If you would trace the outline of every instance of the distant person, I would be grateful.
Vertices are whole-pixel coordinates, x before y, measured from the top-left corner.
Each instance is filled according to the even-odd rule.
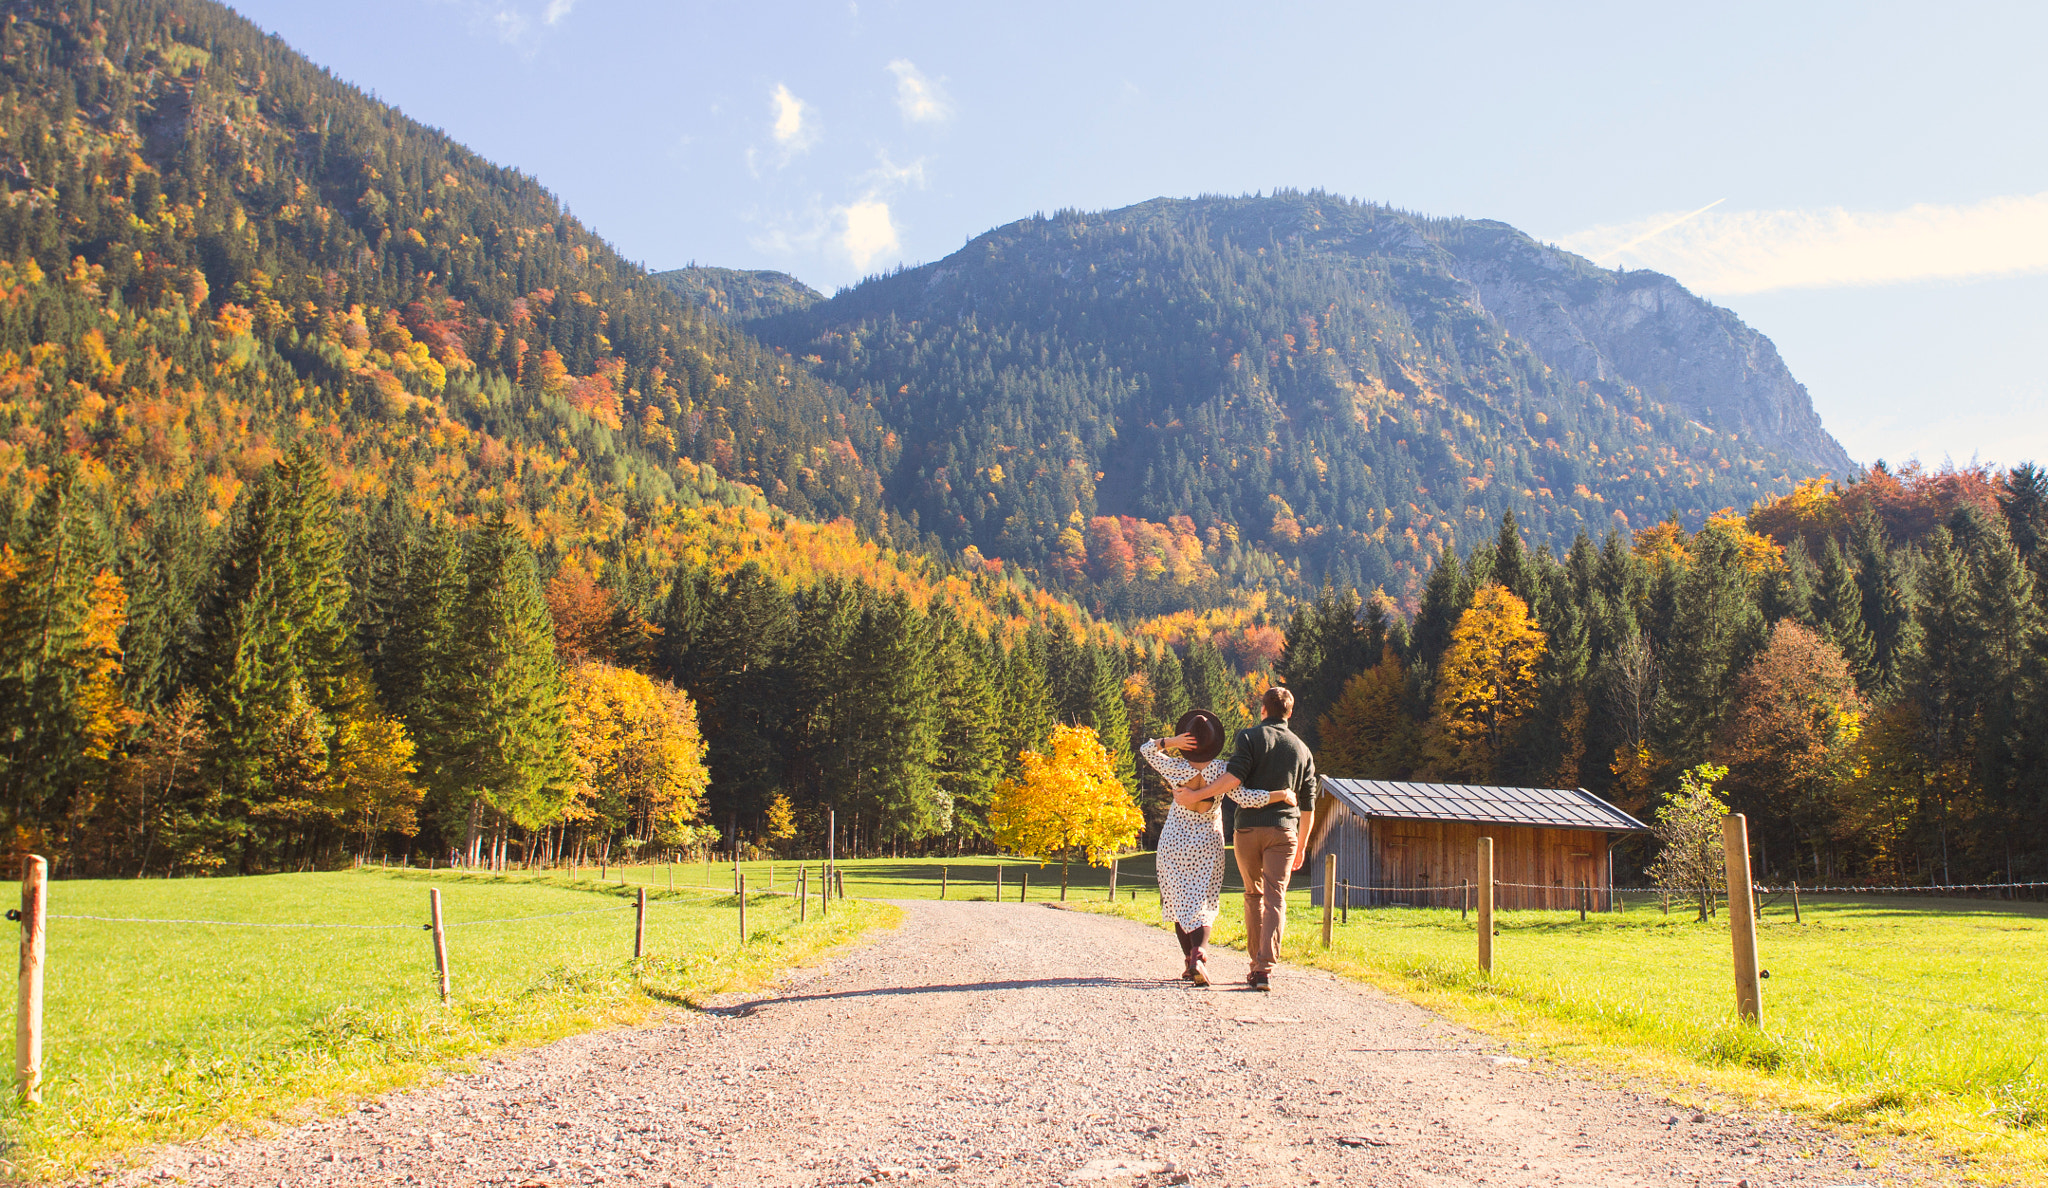
[[[1186,805],[1207,797],[1235,796],[1240,787],[1273,793],[1264,807],[1241,809],[1236,816],[1234,846],[1244,888],[1245,922],[1251,966],[1247,984],[1260,991],[1270,990],[1270,977],[1284,929],[1289,876],[1306,859],[1305,844],[1312,830],[1315,781],[1314,760],[1307,746],[1290,729],[1293,693],[1282,685],[1268,688],[1261,699],[1261,724],[1238,732],[1225,774],[1213,782],[1199,775],[1175,794],[1176,803]]]
[[[1199,986],[1208,986],[1206,942],[1218,913],[1224,865],[1224,848],[1219,799],[1212,797],[1185,801],[1176,795],[1161,832],[1155,857],[1163,917],[1173,922],[1185,961],[1181,977]],[[1174,788],[1196,778],[1217,779],[1227,768],[1221,756],[1226,731],[1220,719],[1207,709],[1193,709],[1180,717],[1174,737],[1145,741],[1139,753]],[[1268,792],[1239,789],[1229,794],[1243,808],[1263,807],[1271,797]]]

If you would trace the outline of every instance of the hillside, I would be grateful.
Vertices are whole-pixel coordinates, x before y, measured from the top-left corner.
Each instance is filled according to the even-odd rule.
[[[157,493],[235,484],[279,442],[312,432],[334,442],[335,461],[370,471],[372,485],[417,472],[436,475],[430,497],[460,515],[495,507],[501,494],[530,515],[562,500],[551,477],[564,468],[634,514],[708,472],[750,483],[776,505],[819,520],[844,515],[882,530],[875,460],[889,452],[873,417],[650,279],[576,221],[535,180],[496,166],[337,80],[221,6],[182,0],[95,8],[51,1],[11,5],[0,61],[0,249],[22,270],[5,309],[6,373],[17,393],[0,415],[13,446],[0,462],[0,485],[16,503],[58,451],[103,464],[144,522]]]
[[[698,308],[726,321],[742,321],[805,309],[825,299],[823,295],[786,273],[764,270],[741,270],[695,265],[652,275]]]
[[[1675,512],[1688,522],[1789,489],[1796,479],[1849,466],[1764,338],[1654,273],[1615,276],[1497,224],[1429,219],[1316,194],[1282,193],[1269,198],[1158,200],[1117,211],[1028,219],[989,232],[942,261],[871,280],[812,307],[747,324],[877,409],[904,448],[884,477],[891,505],[950,543],[1107,584],[1143,578],[1095,517],[1120,516],[1164,526],[1180,516],[1191,534],[1275,559],[1262,576],[1297,588],[1323,577],[1412,597],[1437,557],[1476,542],[1510,508],[1539,543],[1566,544],[1578,529],[1639,528]],[[1262,567],[1241,564],[1235,575],[1259,579]]]

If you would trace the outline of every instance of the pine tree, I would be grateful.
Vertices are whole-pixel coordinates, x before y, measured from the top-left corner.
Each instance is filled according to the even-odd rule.
[[[244,873],[256,869],[262,821],[292,822],[312,800],[298,791],[310,753],[306,730],[328,741],[343,715],[359,711],[364,687],[346,616],[351,597],[327,469],[308,445],[300,444],[267,471],[229,545],[217,590],[207,611],[205,690],[213,748],[211,768],[231,808]],[[295,782],[287,788],[272,781],[276,772],[287,771]]]
[[[1858,519],[1853,531],[1851,549],[1861,601],[1861,618],[1871,637],[1870,670],[1874,681],[1865,691],[1875,699],[1883,700],[1896,690],[1918,644],[1914,612],[1908,591],[1909,577],[1899,555],[1894,553],[1882,523],[1874,514],[1867,513]]]
[[[74,490],[74,469],[64,466],[53,473],[31,510],[24,548],[0,547],[0,779],[11,805],[13,827],[31,831],[64,818],[97,764],[82,699],[103,652],[89,631],[100,545],[85,499]]]
[[[1147,665],[1146,669],[1154,694],[1155,721],[1149,727],[1160,737],[1166,736],[1182,715],[1193,707],[1185,686],[1180,658],[1171,648],[1166,648]]]
[[[484,827],[508,819],[530,829],[552,820],[567,799],[571,768],[566,750],[565,707],[567,691],[556,656],[554,636],[532,551],[507,517],[500,515],[480,529],[465,555],[458,650],[450,662],[443,714],[449,742],[448,769],[459,798],[447,807],[461,813],[464,845],[471,862],[479,860]]]
[[[1426,672],[1433,672],[1440,658],[1450,645],[1452,631],[1469,604],[1459,564],[1454,553],[1446,552],[1433,570],[1425,587],[1412,629],[1412,641],[1415,663]]]
[[[1850,565],[1838,542],[1831,536],[1822,552],[1813,597],[1813,618],[1823,637],[1840,652],[1856,676],[1859,689],[1867,694],[1878,685],[1880,675],[1876,666],[1874,642],[1862,619],[1862,595]]]
[[[1086,649],[1093,671],[1087,713],[1080,724],[1090,726],[1112,759],[1116,776],[1126,790],[1135,795],[1137,785],[1137,775],[1132,747],[1132,734],[1122,693],[1123,675],[1113,653],[1105,649],[1090,646]]]

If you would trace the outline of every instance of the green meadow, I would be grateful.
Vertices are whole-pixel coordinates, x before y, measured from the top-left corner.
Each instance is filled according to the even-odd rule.
[[[751,986],[897,915],[883,905],[847,901],[800,924],[791,898],[749,894],[746,944],[739,944],[737,899],[722,889],[650,890],[646,958],[633,960],[633,886],[590,879],[370,870],[215,879],[60,881],[50,884],[43,1105],[4,1107],[5,1163],[18,1179],[63,1178],[147,1144],[193,1138],[223,1125],[281,1118],[416,1081],[493,1050],[537,1043],[608,1023],[631,1022],[708,994]],[[454,989],[448,1006],[440,1003],[427,913],[430,887],[442,889]],[[103,922],[63,916],[223,921],[219,924]],[[358,927],[250,927],[309,923]]]

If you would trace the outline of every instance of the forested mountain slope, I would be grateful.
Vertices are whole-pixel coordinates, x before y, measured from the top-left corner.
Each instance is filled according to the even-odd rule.
[[[1609,274],[1497,224],[1429,219],[1313,193],[1262,198],[1158,200],[1118,211],[1027,219],[987,233],[940,262],[874,279],[807,309],[747,323],[877,409],[904,444],[885,480],[893,506],[951,543],[1109,583],[1135,570],[1095,517],[1118,515],[1240,541],[1281,560],[1270,576],[1295,586],[1324,577],[1413,597],[1434,559],[1475,542],[1510,508],[1539,542],[1567,543],[1577,529],[1639,528],[1675,512],[1692,523],[1848,464],[1764,339],[1660,276]]]
[[[717,317],[731,321],[742,321],[804,309],[826,298],[787,273],[767,270],[744,270],[695,265],[654,274],[654,278],[671,288],[685,299]]]
[[[759,487],[771,502],[814,519],[846,515],[881,529],[873,464],[888,451],[873,416],[683,301],[580,225],[535,180],[496,166],[332,77],[224,7],[190,0],[92,4],[34,0],[10,5],[0,40],[0,250],[19,267],[0,318],[11,397],[0,416],[11,447],[0,461],[0,485],[15,499],[59,451],[92,459],[119,480],[108,489],[146,523],[158,494],[234,485],[282,438],[328,434],[373,487],[413,473],[437,476],[422,495],[467,512],[504,503],[575,517],[558,474],[615,492],[631,517],[702,474],[695,462]]]

